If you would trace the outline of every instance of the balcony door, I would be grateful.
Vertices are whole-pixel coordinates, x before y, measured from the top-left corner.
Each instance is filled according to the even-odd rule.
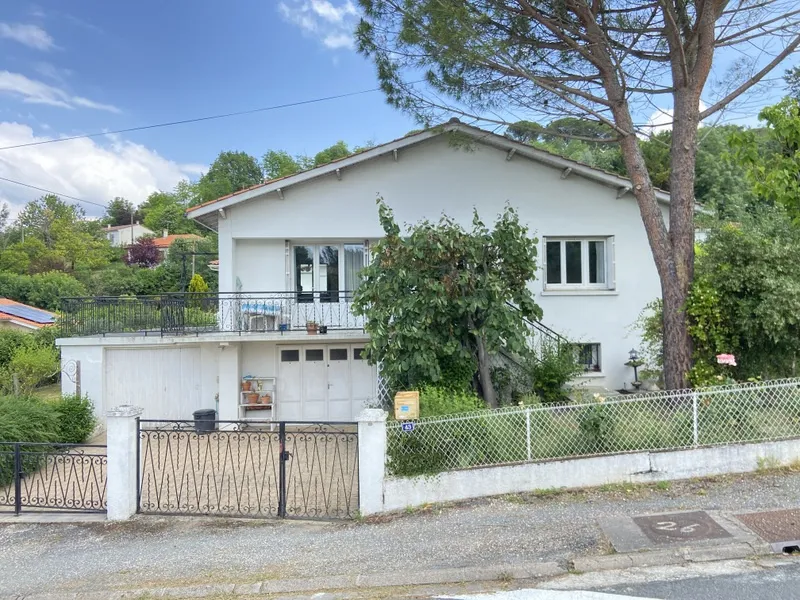
[[[293,246],[293,258],[294,288],[299,302],[315,302],[330,303],[350,300],[348,295],[355,290],[360,282],[360,272],[365,264],[365,245],[361,243],[327,243],[323,244],[298,244]]]

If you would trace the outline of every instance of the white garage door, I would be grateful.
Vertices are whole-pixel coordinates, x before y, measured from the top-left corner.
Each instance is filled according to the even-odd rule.
[[[320,346],[280,346],[278,354],[279,366],[276,419],[283,421],[320,421],[343,422],[353,421],[366,404],[370,403],[375,395],[375,368],[362,358],[363,345],[332,344]]]
[[[105,394],[108,407],[130,404],[144,408],[143,418],[154,419],[191,419],[193,411],[203,408],[214,408],[201,405],[201,356],[199,347],[183,347],[179,348],[118,349],[107,349],[105,360]]]

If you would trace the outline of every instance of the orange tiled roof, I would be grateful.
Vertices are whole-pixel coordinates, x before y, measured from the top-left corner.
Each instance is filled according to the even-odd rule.
[[[200,240],[204,238],[195,234],[173,234],[165,237],[155,238],[153,240],[154,245],[158,248],[163,249],[169,248],[176,240],[181,239],[196,240]]]

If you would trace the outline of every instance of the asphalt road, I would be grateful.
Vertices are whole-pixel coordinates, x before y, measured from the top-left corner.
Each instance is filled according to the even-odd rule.
[[[700,565],[664,567],[600,573],[564,578],[556,582],[543,583],[538,589],[522,589],[464,595],[437,595],[438,600],[634,600],[758,600],[765,599],[800,600],[800,562],[788,559],[784,565],[779,561],[766,568],[750,561],[732,561]],[[542,589],[554,587],[559,589]]]

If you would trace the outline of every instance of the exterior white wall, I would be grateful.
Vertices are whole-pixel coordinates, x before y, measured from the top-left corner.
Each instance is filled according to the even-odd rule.
[[[247,291],[270,292],[286,290],[286,270],[285,241],[281,239],[236,239],[234,243],[234,276],[239,278],[242,284],[242,290]]]
[[[249,375],[255,377],[277,377],[277,344],[270,342],[251,342],[242,344],[241,376]]]
[[[424,218],[437,220],[443,212],[469,227],[475,207],[486,224],[491,224],[507,203],[518,210],[522,220],[539,239],[540,260],[543,236],[614,236],[616,287],[614,291],[574,292],[542,292],[542,272],[532,286],[544,312],[543,323],[573,340],[602,343],[602,373],[587,377],[591,384],[617,388],[633,379],[632,369],[624,366],[630,348],[640,345],[638,334],[629,329],[646,304],[660,295],[659,281],[637,205],[631,193],[617,199],[617,190],[573,174],[562,180],[562,171],[519,156],[508,161],[506,152],[477,143],[467,150],[450,147],[447,135],[400,151],[397,163],[390,154],[343,170],[341,182],[333,173],[283,190],[283,201],[274,194],[227,208],[225,220],[220,219],[220,280],[241,278],[244,291],[263,291],[264,285],[281,290],[285,284],[285,240],[359,240],[380,238],[382,234],[377,217],[376,196],[381,195],[393,209],[398,223],[415,223]],[[236,261],[229,261],[235,245]],[[232,263],[236,273],[226,273]]]
[[[386,478],[383,487],[382,512],[389,512],[431,503],[447,502],[489,496],[533,491],[539,489],[592,487],[610,483],[645,483],[757,471],[760,459],[771,458],[785,465],[800,459],[800,439],[775,442],[711,447],[665,452],[642,452],[567,460],[481,468],[446,472],[433,477],[427,476],[408,478]],[[360,437],[359,452],[378,452],[379,448],[363,447]],[[378,500],[372,497],[368,505],[373,509]]]
[[[89,346],[70,346],[61,348],[61,391],[62,395],[70,395],[76,393],[76,383],[63,373],[69,370],[68,365],[73,360],[80,362],[81,394],[88,397],[94,405],[95,413],[101,419],[109,408],[104,403],[103,389],[104,369],[104,348],[98,344]]]
[[[117,247],[130,245],[140,238],[146,235],[154,235],[153,231],[139,224],[135,224],[133,225],[107,232],[107,236],[112,246]]]

